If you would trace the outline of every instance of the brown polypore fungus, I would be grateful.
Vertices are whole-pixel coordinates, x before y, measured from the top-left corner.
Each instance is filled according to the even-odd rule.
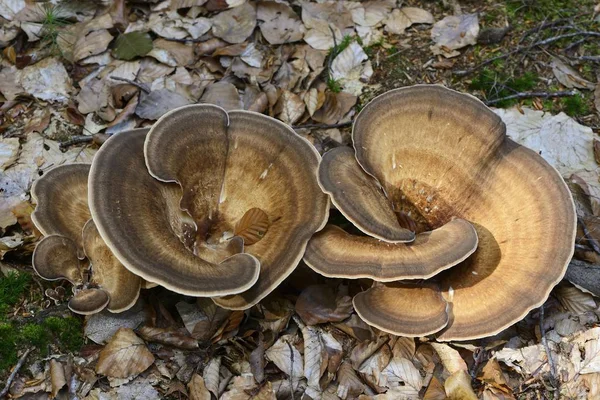
[[[37,227],[45,236],[37,245],[33,254],[32,264],[36,272],[43,278],[49,280],[65,279],[75,285],[75,295],[69,302],[69,308],[80,314],[88,314],[99,311],[106,307],[112,312],[119,312],[130,308],[138,298],[141,283],[141,279],[124,268],[112,254],[97,233],[88,208],[88,177],[90,164],[66,164],[51,169],[35,182],[31,190],[32,196],[37,205],[31,217]],[[91,263],[91,282],[87,270],[88,262],[84,260],[86,256]],[[103,289],[93,288],[97,285]]]
[[[530,310],[543,304],[552,289],[562,278],[573,252],[576,223],[573,200],[561,176],[536,153],[507,139],[505,126],[500,118],[475,98],[438,86],[421,85],[390,91],[378,97],[366,106],[355,120],[352,135],[354,149],[335,149],[324,157],[319,169],[319,183],[343,214],[361,231],[373,237],[354,236],[331,226],[316,235],[309,243],[305,257],[307,264],[323,275],[350,278],[366,277],[383,282],[405,279],[428,278],[445,269],[428,282],[377,284],[354,298],[355,309],[365,321],[385,331],[414,337],[436,332],[441,340],[465,340],[493,335],[524,317]],[[411,230],[417,234],[414,242],[409,243]]]
[[[320,190],[315,179],[320,157],[311,145],[283,123],[260,114],[243,111],[227,112],[220,107],[209,105],[192,105],[171,111],[158,120],[147,135],[143,132],[124,132],[116,135],[106,142],[96,155],[90,173],[89,189],[91,213],[100,234],[115,256],[133,273],[176,292],[196,296],[223,296],[213,299],[219,306],[232,309],[244,309],[256,304],[292,272],[302,257],[309,238],[326,223],[329,206],[328,199]]]

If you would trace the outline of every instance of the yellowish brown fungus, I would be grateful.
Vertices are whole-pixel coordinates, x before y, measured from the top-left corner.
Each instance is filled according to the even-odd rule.
[[[327,277],[346,278],[369,278],[383,283],[403,279],[427,279],[463,261],[476,250],[478,241],[476,231],[470,223],[461,219],[455,219],[435,230],[417,235],[414,242],[407,244],[386,243],[372,237],[352,235],[333,225],[329,225],[310,240],[303,260],[315,271]]]
[[[248,289],[258,278],[259,262],[250,254],[235,254],[217,264],[203,259],[194,254],[195,228],[180,210],[179,205],[182,195],[179,185],[160,181],[149,175],[144,159],[144,144],[148,130],[135,130],[120,133],[109,139],[97,153],[91,168],[89,184],[90,196],[90,207],[96,227],[111,251],[128,270],[141,277],[179,293],[198,296],[212,296],[236,293]],[[186,137],[185,132],[175,130],[172,137]],[[201,158],[199,152],[193,152],[196,158]]]
[[[213,300],[221,306],[232,309],[246,309],[257,303],[291,273],[300,260],[310,237],[326,223],[329,206],[327,196],[322,193],[315,179],[320,157],[311,145],[283,123],[260,114],[241,111],[228,112],[213,105],[193,105],[174,110],[160,118],[145,138],[141,133],[119,134],[109,140],[97,154],[90,175],[90,208],[100,234],[120,261],[135,274],[180,293],[208,297],[221,296]],[[191,224],[181,217],[182,209],[191,217]],[[137,201],[131,202],[131,193],[135,193]]]
[[[77,314],[86,315],[94,314],[101,311],[109,304],[110,298],[109,294],[105,290],[94,288],[84,289],[79,291],[72,297],[68,303],[69,309]]]
[[[391,91],[379,96],[364,108],[356,119],[352,135],[356,158],[365,173],[376,179],[392,208],[400,216],[408,216],[416,228],[417,239],[422,232],[445,228],[455,217],[468,221],[474,226],[479,240],[476,251],[464,261],[435,277],[448,304],[448,325],[439,335],[440,340],[467,340],[493,335],[523,318],[530,310],[542,305],[552,289],[562,278],[573,252],[576,224],[573,200],[561,176],[535,152],[519,145],[507,138],[505,125],[500,118],[474,97],[458,93],[440,86],[421,85]],[[355,301],[356,311],[368,322],[390,332],[403,333],[409,330],[404,313],[410,313],[409,308],[398,311],[385,301]],[[380,299],[404,296],[405,289],[387,285],[372,290]],[[340,275],[353,276],[353,266]],[[387,321],[376,319],[374,315],[388,315]],[[363,246],[351,254],[358,259]],[[439,258],[445,258],[449,255],[440,253]],[[332,231],[338,236],[343,237],[339,231]],[[327,241],[317,236],[315,240]]]
[[[82,285],[84,280],[83,273],[77,253],[77,246],[74,241],[66,237],[58,235],[51,235],[43,238],[35,247],[32,258],[32,265],[37,274],[44,279],[51,281],[62,279],[66,279],[74,285]]]
[[[31,190],[32,199],[37,205],[31,217],[35,225],[44,236],[59,235],[66,237],[75,242],[80,259],[84,257],[82,243],[81,232],[84,225],[91,217],[88,206],[87,182],[90,164],[76,163],[58,166],[48,171],[33,183]]]
[[[132,307],[138,299],[141,286],[141,278],[125,268],[112,253],[100,236],[93,220],[90,219],[83,228],[83,244],[85,253],[92,265],[92,283],[102,288],[109,294],[110,298],[107,308],[110,312],[116,313],[124,311]]]
[[[440,288],[435,284],[424,282],[409,283],[393,282],[394,283],[378,284],[364,292],[357,294],[353,300],[354,307],[361,318],[373,326],[384,331],[403,336],[414,337],[432,334],[441,330],[448,324],[447,304],[441,295]]]

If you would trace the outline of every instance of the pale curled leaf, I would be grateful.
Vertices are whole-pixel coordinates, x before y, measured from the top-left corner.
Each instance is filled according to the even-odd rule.
[[[210,360],[208,364],[203,371],[203,375],[204,383],[207,389],[218,398],[219,392],[219,385],[220,377],[219,372],[221,364],[221,357],[215,357]]]
[[[479,32],[479,24],[477,14],[463,14],[459,16],[448,16],[434,24],[431,33],[431,38],[436,44],[431,47],[434,54],[440,54],[446,57],[453,57],[461,54],[456,50],[466,46],[476,44],[477,39]]]
[[[292,378],[292,380],[298,380],[304,376],[303,359],[302,355],[295,346],[291,343],[292,339],[290,335],[284,335],[277,340],[274,345],[267,350],[265,354],[267,358],[273,362],[280,370]]]
[[[569,88],[594,89],[595,85],[591,82],[581,77],[578,72],[560,60],[559,58],[553,57],[550,65],[552,69],[554,75],[559,82],[563,85]]]
[[[191,400],[211,400],[211,394],[205,385],[204,380],[201,375],[195,374],[192,377],[192,378],[188,384],[189,398]]]
[[[51,390],[51,394],[52,398],[55,398],[60,390],[66,385],[66,380],[64,367],[61,363],[54,359],[50,359],[50,372]]]
[[[458,370],[447,378],[444,384],[445,391],[447,396],[451,399],[472,400],[478,400],[477,396],[473,390],[471,384],[471,379],[467,372],[462,370]]]
[[[140,328],[138,332],[142,338],[146,340],[146,341],[159,343],[183,349],[193,349],[198,348],[198,341],[189,336],[183,334],[177,330],[170,328],[162,328],[145,326]]]
[[[451,374],[452,374],[458,371],[468,371],[467,365],[460,355],[458,351],[450,347],[449,345],[441,343],[431,342],[430,344],[435,350],[438,354],[440,358],[445,369]]]
[[[305,109],[305,105],[299,96],[291,92],[286,90],[282,94],[277,103],[275,107],[275,112],[277,113],[277,117],[284,122],[291,125],[298,121],[304,113]]]
[[[433,24],[434,20],[433,16],[429,11],[414,7],[401,7],[403,8],[393,10],[391,14],[385,21],[386,27],[385,26],[386,31],[395,34],[400,34],[404,33],[405,29],[414,24]]]
[[[126,328],[120,328],[113,337],[100,353],[96,368],[96,372],[100,374],[115,378],[129,378],[138,374],[144,371],[154,363],[154,357],[147,348],[143,340],[136,336],[132,329]]]
[[[307,110],[311,118],[315,112],[324,104],[325,100],[325,92],[314,88],[309,89],[304,96],[303,101],[305,102]]]

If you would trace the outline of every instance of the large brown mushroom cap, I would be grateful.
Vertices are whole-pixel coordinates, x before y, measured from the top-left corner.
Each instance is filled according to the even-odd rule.
[[[83,253],[81,233],[84,225],[91,218],[88,206],[88,196],[87,181],[91,164],[75,163],[61,165],[49,170],[41,177],[35,181],[31,189],[32,198],[37,205],[31,216],[33,222],[44,236],[59,235],[69,238],[76,243],[79,257],[83,259]]]
[[[118,260],[130,271],[151,282],[157,283],[171,290],[184,294],[200,296],[210,296],[232,294],[248,289],[258,278],[259,262],[250,254],[236,254],[224,260],[219,264],[210,263],[196,256],[186,245],[188,237],[195,227],[190,227],[179,206],[182,195],[179,185],[160,182],[148,174],[144,158],[144,143],[148,129],[139,129],[120,133],[110,138],[96,154],[90,171],[89,186],[90,210],[99,233]],[[174,131],[172,136],[177,137],[181,132]]]
[[[107,308],[110,312],[118,313],[126,310],[132,307],[138,299],[141,286],[141,278],[126,269],[112,253],[101,238],[93,220],[90,219],[85,225],[83,229],[83,245],[85,253],[92,265],[92,282],[101,287],[109,294],[110,298]]]
[[[43,238],[35,247],[32,258],[32,265],[37,274],[44,279],[52,281],[54,280],[65,279],[75,285],[83,284],[83,276],[80,261],[77,255],[77,245],[72,239],[58,235],[51,235]]]
[[[449,324],[439,337],[443,340],[465,340],[493,335],[524,317],[530,310],[543,304],[552,289],[562,278],[573,252],[576,224],[573,200],[561,176],[536,153],[515,143],[506,137],[504,122],[476,98],[437,86],[422,85],[390,91],[376,98],[361,111],[354,124],[353,141],[357,160],[366,173],[376,178],[396,212],[400,211],[414,219],[418,232],[439,228],[455,217],[469,221],[476,229],[479,242],[476,252],[465,261],[441,274],[438,279],[449,305]],[[356,302],[356,309],[362,315],[391,312],[385,302],[362,303]],[[399,332],[400,315],[391,314],[386,330]],[[394,290],[381,286],[376,293],[390,291],[389,298],[394,298]]]
[[[328,200],[315,181],[320,156],[310,144],[281,122],[257,113],[241,111],[226,112],[219,107],[208,105],[194,105],[180,108],[165,115],[154,125],[146,140],[145,149],[146,162],[152,175],[161,180],[178,182],[183,189],[182,208],[188,211],[198,225],[198,237],[212,243],[220,237],[233,235],[238,224],[247,213],[259,209],[268,218],[268,228],[256,242],[256,235],[246,244],[245,251],[260,260],[260,277],[255,285],[239,295],[214,299],[222,307],[233,309],[246,309],[257,303],[293,271],[302,257],[308,240],[313,233],[323,227],[328,215]]]
[[[304,257],[304,262],[317,272],[327,277],[348,278],[368,278],[381,282],[388,282],[403,279],[426,279],[463,261],[476,250],[478,241],[476,232],[472,225],[464,220],[456,219],[435,230],[417,235],[414,242],[407,244],[394,244],[381,241],[372,237],[351,235],[337,226],[329,225],[310,240]]]

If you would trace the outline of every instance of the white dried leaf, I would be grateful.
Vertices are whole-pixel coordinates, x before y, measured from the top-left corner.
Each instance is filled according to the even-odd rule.
[[[297,95],[291,92],[286,90],[282,94],[277,103],[275,107],[275,111],[278,118],[287,124],[292,125],[299,120],[304,113],[305,105],[301,98]]]
[[[136,336],[132,329],[126,328],[120,328],[100,353],[96,367],[96,372],[103,375],[115,378],[129,378],[137,375],[149,368],[154,362],[154,357],[147,348],[143,340]]]
[[[433,24],[434,20],[433,15],[429,12],[420,8],[412,7],[401,7],[403,8],[393,10],[391,14],[385,21],[385,31],[395,34],[403,34],[406,28],[407,28],[414,24]]]
[[[301,354],[291,342],[294,339],[289,335],[285,335],[280,337],[274,345],[265,352],[266,357],[271,361],[283,372],[289,376],[291,376],[293,381],[296,381],[300,379],[304,376],[303,362],[303,358]]]
[[[243,5],[217,14],[213,19],[213,35],[230,43],[242,43],[251,35],[256,25],[257,20],[255,7],[249,3],[244,3]]]
[[[19,93],[24,92],[24,88],[22,86],[20,82],[21,71],[20,71],[14,66],[10,66],[4,67],[0,71],[0,93],[8,100],[14,100]]]
[[[84,86],[82,88],[75,98],[78,104],[78,111],[83,114],[86,114],[97,111],[107,106],[109,102],[109,96],[111,96],[110,90],[105,80],[93,79]]]
[[[361,94],[363,88],[373,72],[370,62],[365,63],[368,57],[360,45],[353,41],[349,46],[340,53],[333,61],[331,67],[331,78],[339,82],[342,87],[344,92],[350,93],[357,96]]]
[[[189,395],[189,400],[211,400],[211,395],[210,391],[206,388],[204,380],[199,374],[194,374],[191,379],[187,386],[188,387]]]
[[[149,378],[137,378],[131,382],[120,386],[109,393],[114,394],[116,399],[133,399],[156,400],[160,400],[161,397],[158,391],[153,387]]]
[[[554,292],[561,304],[569,311],[576,315],[582,314],[588,311],[596,310],[598,306],[593,296],[575,285],[570,285],[562,284],[556,288]]]
[[[571,357],[571,359],[575,364],[575,370],[580,374],[600,373],[600,327],[595,327],[578,335],[573,339],[573,343],[583,350],[579,359]]]
[[[250,43],[243,52],[240,57],[243,61],[252,67],[261,68],[264,57],[264,53],[256,47],[255,43]]]
[[[352,18],[355,23],[362,26],[375,26],[384,20],[390,13],[396,2],[388,0],[389,1],[369,1],[362,3],[360,7],[352,8]]]
[[[85,58],[102,53],[107,49],[109,43],[113,40],[113,36],[105,29],[93,31],[84,36],[80,36],[75,43],[73,53],[74,60],[79,61]]]
[[[357,375],[349,362],[344,362],[340,367],[337,373],[338,387],[336,392],[338,396],[342,399],[350,398],[354,398],[360,395],[365,389],[364,385]]]
[[[441,343],[431,342],[430,344],[438,354],[440,358],[445,369],[451,374],[461,370],[466,371],[468,370],[467,366],[465,362],[460,355],[458,351],[450,347],[449,345]]]
[[[51,390],[51,394],[52,398],[55,398],[60,390],[66,385],[66,380],[64,366],[59,362],[55,359],[50,359],[50,372]]]
[[[86,317],[84,332],[85,336],[97,344],[104,344],[111,339],[120,328],[126,328],[135,329],[148,319],[148,315],[145,310],[143,301],[139,300],[132,308],[121,313],[112,313],[106,310],[100,312]]]
[[[355,29],[362,42],[363,46],[369,46],[375,43],[380,43],[383,39],[383,33],[381,29],[371,27],[367,27],[358,25]]]
[[[556,57],[553,57],[550,65],[552,69],[554,75],[559,82],[563,85],[569,88],[594,89],[595,85],[591,82],[581,77],[579,73]]]
[[[234,85],[228,82],[221,81],[210,85],[206,88],[200,100],[203,103],[215,104],[229,111],[243,109],[243,105],[237,89]]]
[[[220,379],[219,372],[221,364],[221,357],[216,357],[211,359],[208,364],[205,368],[203,372],[203,377],[204,383],[206,388],[218,398],[219,392],[219,383]]]
[[[68,101],[73,88],[70,78],[62,63],[55,58],[46,58],[35,64],[27,66],[21,71],[20,78],[20,83],[25,91],[35,97],[42,100],[63,103]]]
[[[25,0],[4,0],[0,2],[0,15],[7,20],[12,21],[17,13],[26,8],[27,4],[26,4]]]
[[[316,88],[312,88],[306,92],[303,99],[305,103],[310,116],[312,117],[315,112],[324,104],[326,96],[324,91],[320,91]]]
[[[454,57],[460,54],[457,50],[466,46],[476,44],[477,39],[479,32],[478,14],[463,14],[459,16],[448,16],[434,24],[432,29],[431,36],[435,44],[431,49],[435,55],[441,54],[446,57]]]
[[[395,389],[401,386],[410,387],[417,398],[420,390],[424,383],[419,371],[410,360],[402,357],[394,357],[382,372],[383,377],[380,383],[382,387],[383,385],[391,389]]]
[[[1,137],[0,140],[0,171],[3,171],[14,163],[17,159],[19,152],[20,146],[18,138],[5,138]]]
[[[549,371],[547,356],[542,344],[538,344],[518,349],[509,348],[505,348],[495,353],[494,358],[504,363],[518,372],[529,375],[537,374],[547,372]]]
[[[271,1],[260,1],[257,7],[257,20],[263,21],[260,25],[260,29],[262,34],[269,43],[274,45],[279,44],[296,42],[302,39],[306,30],[298,16],[288,4]]]
[[[328,50],[334,47],[335,43],[340,43],[343,37],[341,30],[333,24],[324,20],[312,17],[308,11],[304,7],[303,10],[302,19],[307,29],[303,40],[316,50]],[[334,39],[334,34],[335,36],[335,42]]]

